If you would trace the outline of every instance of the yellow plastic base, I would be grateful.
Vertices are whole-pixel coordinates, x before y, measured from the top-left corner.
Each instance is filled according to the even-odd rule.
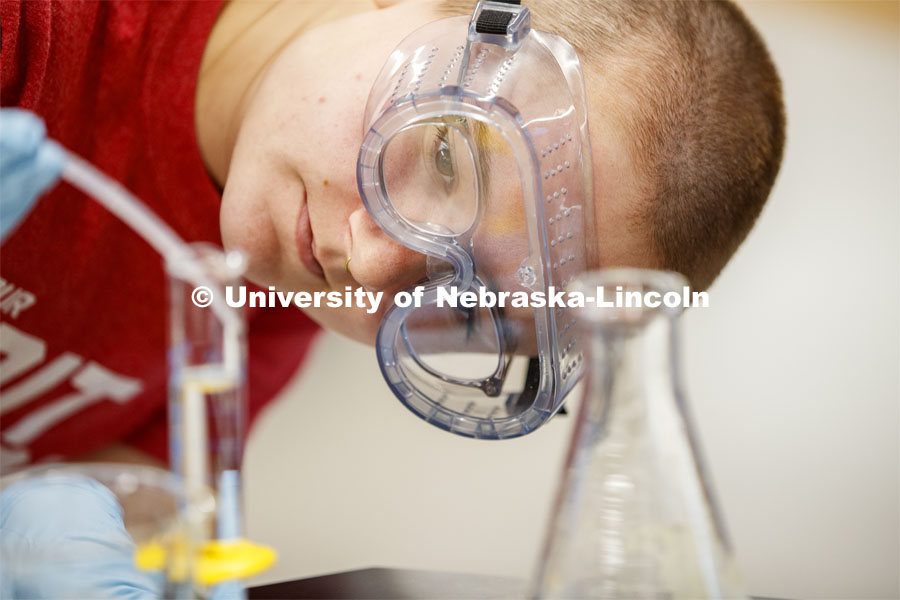
[[[194,557],[194,581],[202,585],[209,586],[226,581],[251,577],[267,570],[277,560],[277,553],[272,548],[243,539],[233,540],[212,540],[199,547]],[[146,571],[163,571],[168,567],[171,579],[182,582],[187,576],[188,567],[183,544],[173,544],[174,557],[168,562],[166,549],[161,542],[150,542],[139,546],[135,551],[134,562],[139,569]]]

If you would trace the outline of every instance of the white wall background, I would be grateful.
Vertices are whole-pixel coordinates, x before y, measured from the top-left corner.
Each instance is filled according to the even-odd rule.
[[[683,324],[687,387],[750,594],[791,598],[898,598],[898,508],[900,369],[900,256],[898,218],[900,211],[900,76],[897,3],[750,2],[744,6],[767,40],[784,80],[789,122],[787,154],[775,191],[755,230],[710,292],[712,307],[689,312]],[[279,548],[282,561],[256,582],[269,582],[369,566],[385,566],[524,576],[531,567],[573,419],[557,419],[532,437],[500,443],[472,442],[424,425],[397,403],[382,381],[372,350],[328,334],[321,337],[304,371],[256,427],[246,457],[248,535]]]

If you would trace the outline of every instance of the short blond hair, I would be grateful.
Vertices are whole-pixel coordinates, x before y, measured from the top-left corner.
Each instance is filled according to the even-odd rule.
[[[588,73],[599,73],[608,91],[603,100],[617,105],[613,113],[642,179],[634,183],[647,191],[648,201],[634,210],[635,220],[645,236],[658,268],[683,272],[697,289],[709,286],[750,231],[770,192],[781,163],[785,138],[785,120],[780,79],[760,35],[739,9],[730,1],[590,0],[524,0],[532,13],[533,27],[561,35],[575,47]],[[445,15],[467,14],[474,7],[474,0],[439,0],[439,11]]]

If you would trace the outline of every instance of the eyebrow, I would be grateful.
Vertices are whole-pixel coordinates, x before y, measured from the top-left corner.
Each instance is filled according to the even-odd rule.
[[[474,119],[467,120],[472,123],[472,134],[475,144],[478,174],[479,174],[479,180],[483,182],[483,187],[482,192],[486,193],[489,185],[488,154],[488,141],[491,134],[490,128],[484,122]]]

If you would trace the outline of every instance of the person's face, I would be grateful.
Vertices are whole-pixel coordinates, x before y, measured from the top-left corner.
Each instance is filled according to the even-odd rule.
[[[417,28],[438,18],[427,3],[408,2],[327,23],[298,37],[278,55],[257,86],[239,132],[224,189],[220,224],[226,247],[241,247],[249,256],[248,278],[259,285],[276,285],[279,289],[312,291],[343,290],[346,286],[386,292],[379,313],[370,315],[358,307],[307,309],[308,314],[321,324],[356,339],[373,343],[382,314],[396,291],[408,287],[425,276],[425,259],[388,238],[365,212],[356,186],[356,162],[363,135],[363,119],[368,93],[385,60],[403,38]],[[345,267],[349,256],[352,277]]]
[[[221,226],[225,247],[241,247],[249,256],[248,278],[260,285],[274,285],[283,290],[326,291],[360,287],[385,293],[379,312],[370,315],[361,307],[306,309],[307,314],[324,326],[361,341],[373,343],[384,312],[395,292],[412,286],[426,276],[426,258],[390,239],[368,215],[360,199],[356,182],[356,162],[364,134],[364,113],[369,92],[384,62],[401,40],[415,29],[438,18],[429,3],[405,2],[389,8],[373,11],[325,24],[298,37],[277,56],[253,93],[237,139],[223,195]],[[592,134],[595,197],[616,198],[608,207],[597,211],[598,233],[616,241],[624,236],[615,227],[625,197],[608,188],[621,182],[628,165],[617,165],[607,157],[620,156]],[[615,247],[601,255],[602,262],[623,264]],[[592,130],[600,129],[603,140],[612,138],[595,125],[595,111],[590,112]],[[491,174],[496,186],[504,188],[500,172]],[[345,267],[350,257],[350,273]]]

